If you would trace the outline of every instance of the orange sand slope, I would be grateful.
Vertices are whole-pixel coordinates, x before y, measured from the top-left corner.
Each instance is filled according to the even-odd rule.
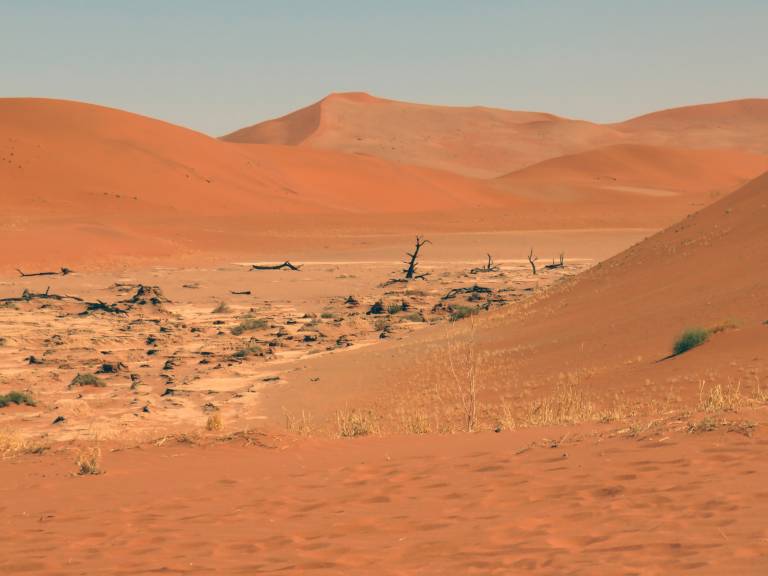
[[[453,381],[445,366],[455,342],[480,350],[478,376],[486,396],[503,395],[518,405],[548,392],[565,377],[578,380],[584,389],[609,397],[620,391],[630,402],[666,396],[694,399],[701,385],[738,385],[748,394],[768,373],[768,172],[726,198],[582,274],[538,300],[478,317],[476,333],[471,335],[467,321],[457,323],[455,333],[447,334],[442,330],[426,330],[403,341],[373,350],[350,351],[345,358],[319,359],[293,378],[298,383],[275,391],[274,407],[291,405],[300,410],[314,403],[332,410],[346,404],[356,406],[397,400],[392,387],[408,392],[426,388],[436,381]],[[723,327],[704,345],[678,357],[669,358],[674,340],[686,328],[699,327],[708,328]],[[310,376],[321,380],[310,388],[302,383]]]
[[[345,233],[503,230],[540,228],[657,227],[673,221],[766,169],[763,157],[745,152],[672,151],[665,148],[617,147],[610,158],[618,167],[604,173],[623,178],[617,187],[596,179],[585,189],[586,176],[574,182],[568,158],[547,167],[531,168],[539,177],[533,180],[525,173],[487,181],[375,157],[303,146],[234,144],[156,120],[113,109],[67,101],[32,99],[0,99],[0,197],[4,210],[0,241],[16,249],[0,255],[0,268],[46,264],[78,265],[97,262],[116,264],[148,258],[166,258],[198,252],[244,254],[279,245],[278,237]],[[519,139],[514,131],[501,133],[491,125],[467,120],[481,141],[501,141],[537,156],[545,147],[549,156],[569,148],[558,135],[546,141]],[[585,127],[547,115],[471,109],[476,114],[514,118],[518,128],[541,122]],[[484,159],[494,156],[475,139],[465,137],[451,156]],[[330,97],[330,105],[387,107],[401,104],[360,97]],[[429,137],[430,125],[451,125],[439,114],[453,114],[453,109],[439,108],[438,117],[420,127],[416,118],[407,122]],[[385,138],[388,131],[405,129],[384,116],[369,119]],[[352,131],[356,124],[346,116],[336,119]],[[297,141],[295,127],[280,142]],[[423,151],[435,149],[423,139],[416,143]],[[601,140],[587,137],[580,142],[591,146]]]
[[[21,263],[45,253],[59,252],[61,257],[111,255],[115,257],[171,254],[190,249],[242,249],[247,235],[273,227],[293,231],[324,226],[319,214],[354,220],[362,213],[370,216],[446,210],[491,209],[508,200],[479,183],[457,176],[425,169],[390,164],[382,160],[322,151],[273,146],[235,146],[174,125],[121,111],[80,103],[50,100],[0,99],[0,196],[4,212],[0,237],[18,248],[15,253],[2,256]]]
[[[179,445],[105,453],[102,476],[77,477],[72,474],[74,457],[47,455],[0,463],[3,481],[0,490],[0,571],[5,575],[156,574],[332,574],[423,575],[472,574],[619,575],[634,574],[761,575],[767,571],[765,516],[768,512],[765,483],[768,442],[762,421],[752,438],[721,430],[696,435],[657,430],[638,438],[577,439],[581,432],[572,428],[489,434],[370,438],[317,443],[281,450],[236,446],[195,447]]]
[[[392,161],[438,168],[476,177],[494,177],[551,158],[613,144],[628,143],[698,148],[732,148],[760,154],[768,154],[768,99],[754,99],[678,108],[646,115],[620,123],[603,125],[534,112],[520,112],[480,107],[455,107],[423,105],[380,99],[364,93],[331,94],[317,103],[288,115],[239,130],[222,138],[234,142],[300,145],[378,156]]]

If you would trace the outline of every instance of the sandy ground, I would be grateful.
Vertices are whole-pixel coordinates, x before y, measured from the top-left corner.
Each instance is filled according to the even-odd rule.
[[[689,431],[686,422],[664,422],[640,431],[588,427],[467,435],[372,438],[327,442],[282,443],[272,438],[259,438],[266,446],[172,444],[104,453],[104,474],[84,478],[73,475],[71,462],[53,454],[0,463],[3,473],[0,504],[0,531],[13,537],[0,539],[0,569],[5,574],[341,574],[646,574],[764,574],[768,567],[765,471],[768,443],[762,427],[767,415],[762,410],[746,420],[734,417],[706,432]]]

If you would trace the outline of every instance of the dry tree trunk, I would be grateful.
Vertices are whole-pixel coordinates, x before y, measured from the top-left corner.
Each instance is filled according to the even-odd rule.
[[[424,239],[418,234],[416,238],[415,248],[413,252],[406,255],[410,257],[409,261],[405,262],[408,266],[408,268],[403,270],[406,279],[423,279],[430,273],[417,274],[416,272],[418,255],[422,247],[426,244],[431,243],[431,241]]]

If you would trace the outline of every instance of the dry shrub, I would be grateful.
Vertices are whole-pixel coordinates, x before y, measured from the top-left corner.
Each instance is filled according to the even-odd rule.
[[[105,387],[106,383],[93,374],[82,373],[78,373],[73,379],[69,385],[70,388],[74,387],[83,386]]]
[[[223,426],[223,422],[220,414],[217,412],[208,416],[206,423],[206,430],[211,432],[218,431],[222,430]]]
[[[268,327],[268,323],[266,319],[244,318],[239,324],[231,328],[231,333],[234,335],[240,335],[248,331],[264,329]]]
[[[470,319],[469,332],[465,341],[461,341],[457,338],[450,340],[447,346],[448,352],[448,367],[454,382],[463,413],[466,431],[471,432],[475,429],[477,421],[477,398],[478,388],[476,343],[475,339],[476,333],[476,320],[473,315]]]
[[[594,420],[598,419],[595,406],[588,396],[573,383],[560,384],[552,394],[528,405],[527,413],[522,418],[527,425],[538,426],[572,424]]]
[[[24,454],[40,454],[50,447],[48,445],[25,438],[15,431],[8,431],[0,430],[0,458],[9,458]]]
[[[231,312],[231,309],[228,304],[224,302],[220,302],[212,311],[211,313],[216,314],[226,314]]]
[[[285,411],[286,425],[288,432],[302,436],[309,436],[312,432],[312,418],[311,413],[302,410],[296,417]]]
[[[75,462],[78,470],[77,474],[81,476],[102,474],[103,472],[100,466],[101,458],[101,449],[97,446],[90,447],[81,449]]]
[[[337,429],[337,434],[341,437],[353,437],[366,436],[378,432],[378,424],[371,410],[366,411],[351,409],[344,409],[336,411]]]
[[[705,381],[701,380],[699,390],[699,410],[707,412],[734,411],[738,410],[744,403],[745,399],[740,392],[740,383],[735,386],[730,384],[725,387],[719,384],[711,387],[705,392]]]

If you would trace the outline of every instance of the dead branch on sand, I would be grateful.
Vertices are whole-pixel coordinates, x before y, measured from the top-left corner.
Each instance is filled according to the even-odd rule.
[[[452,289],[441,298],[441,300],[453,299],[460,294],[471,294],[476,293],[489,294],[493,292],[490,288],[474,285],[470,287],[466,287],[456,288]]]
[[[0,299],[0,302],[28,302],[35,299],[71,300],[83,302],[83,299],[75,296],[61,295],[49,292],[50,287],[47,287],[45,293],[33,293],[26,289],[25,288],[20,297],[9,297]]]
[[[488,259],[487,263],[484,267],[474,268],[470,270],[470,274],[485,273],[492,272],[496,272],[500,270],[499,266],[494,263],[491,255],[487,254]]]
[[[302,266],[302,265],[297,266],[292,264],[290,261],[286,261],[281,264],[277,265],[259,265],[253,264],[250,270],[273,270],[288,269],[294,271],[300,271]]]
[[[561,253],[559,257],[559,263],[556,263],[554,259],[553,259],[553,263],[545,265],[545,269],[551,269],[564,268],[564,253]]]
[[[23,277],[46,276],[67,275],[73,271],[70,269],[65,267],[61,267],[59,271],[50,271],[30,273],[26,273],[21,270],[17,268],[16,271]]]

